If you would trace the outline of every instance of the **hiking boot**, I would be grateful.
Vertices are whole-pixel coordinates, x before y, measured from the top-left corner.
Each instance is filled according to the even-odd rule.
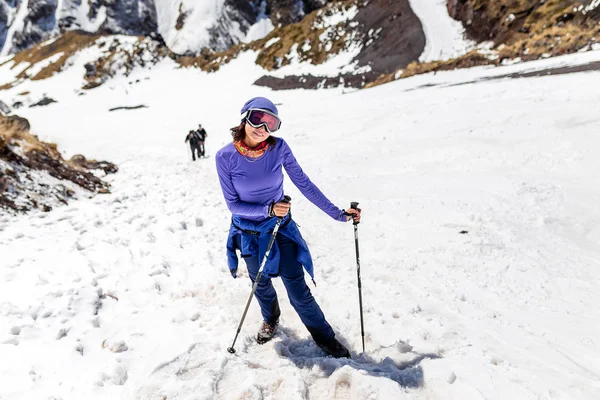
[[[320,347],[328,354],[336,358],[350,358],[350,353],[348,349],[337,340],[334,337],[331,341],[326,344],[319,344],[319,348]]]
[[[256,338],[256,340],[259,344],[263,344],[271,340],[274,336],[278,326],[278,321],[272,324],[266,323],[268,322],[263,321]]]

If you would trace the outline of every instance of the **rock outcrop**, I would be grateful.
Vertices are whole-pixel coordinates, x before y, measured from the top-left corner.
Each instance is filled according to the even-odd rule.
[[[36,209],[49,212],[54,207],[84,196],[90,196],[96,193],[109,193],[110,185],[97,176],[117,172],[118,168],[114,164],[104,161],[87,160],[81,155],[74,156],[71,160],[64,160],[55,144],[43,142],[29,132],[30,126],[26,119],[16,116],[0,116],[0,212],[20,213]]]

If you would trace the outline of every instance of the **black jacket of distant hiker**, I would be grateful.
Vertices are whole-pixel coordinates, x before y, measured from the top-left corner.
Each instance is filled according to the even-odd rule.
[[[199,158],[204,155],[204,150],[203,141],[200,140],[200,137],[196,131],[190,131],[186,137],[185,142],[189,142],[192,154],[193,161],[197,160],[196,159],[196,153]]]

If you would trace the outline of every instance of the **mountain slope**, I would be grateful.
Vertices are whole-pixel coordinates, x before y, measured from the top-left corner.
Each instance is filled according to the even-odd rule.
[[[256,63],[265,69],[265,76],[256,83],[279,89],[298,87],[310,88],[336,86],[361,87],[384,73],[388,73],[406,65],[420,56],[425,45],[425,39],[418,19],[411,10],[407,0],[388,5],[387,0],[376,0],[366,3],[354,0],[331,3],[303,17],[299,22],[275,28],[264,37],[249,43],[238,44],[225,51],[213,51],[205,48],[199,56],[182,56],[171,51],[168,47],[176,47],[175,41],[168,46],[163,42],[149,38],[99,38],[81,31],[69,31],[57,38],[44,42],[5,61],[3,70],[18,71],[4,74],[6,80],[0,83],[1,89],[21,84],[27,79],[38,79],[66,69],[75,61],[66,61],[71,57],[77,57],[77,46],[81,46],[82,53],[97,54],[96,59],[90,59],[81,71],[87,82],[84,87],[89,89],[104,83],[107,79],[119,73],[129,74],[133,67],[150,67],[159,60],[168,56],[183,66],[200,68],[206,71],[214,72],[243,53],[252,52],[256,53]],[[202,38],[196,35],[194,41]]]
[[[7,32],[4,40],[0,41],[1,55],[5,55],[27,49],[38,43],[49,39],[67,30],[82,30],[90,33],[109,34],[149,35],[157,30],[155,5],[153,0],[124,0],[120,1],[100,0],[81,1],[77,0],[50,1],[44,0],[23,0],[4,3],[4,9],[10,11],[5,23],[0,18],[0,33],[3,29]]]
[[[525,64],[423,75],[352,93],[335,90],[277,92],[251,84],[264,73],[251,53],[244,53],[212,75],[193,68],[183,69],[169,58],[80,95],[72,90],[82,76],[61,74],[8,89],[10,97],[29,89],[32,98],[50,91],[60,103],[21,110],[43,137],[55,142],[68,156],[77,152],[118,163],[120,170],[112,179],[112,194],[79,201],[48,213],[36,213],[20,218],[0,215],[0,327],[0,375],[4,377],[0,396],[10,398],[42,397],[100,399],[294,398],[361,399],[597,399],[600,395],[599,304],[600,264],[600,211],[598,90],[589,83],[599,80],[598,72],[513,80],[492,78],[544,67],[551,63],[569,65],[599,54],[589,52]],[[252,303],[233,355],[228,352],[251,288],[244,266],[234,281],[227,270],[224,248],[230,218],[217,179],[214,158],[191,162],[184,135],[200,121],[208,132],[207,151],[212,155],[231,140],[227,129],[239,123],[239,108],[250,96],[270,96],[278,105],[284,124],[279,135],[289,143],[307,175],[341,208],[359,200],[364,218],[358,229],[367,351],[362,356],[353,226],[333,221],[309,203],[287,179],[284,190],[294,199],[293,212],[314,255],[317,286],[310,287],[338,336],[353,351],[353,361],[325,358],[292,310],[280,280],[275,280],[282,309],[281,331],[272,343],[259,347],[253,339],[261,319],[256,302]],[[142,105],[144,109],[108,111],[116,107]]]
[[[448,0],[448,10],[452,17],[463,22],[469,35],[479,41],[491,40],[499,50],[500,57],[519,58],[526,61],[546,57],[567,54],[587,49],[595,43],[600,43],[600,3],[596,0],[573,0],[551,1],[524,0],[520,1],[494,0]]]
[[[38,43],[70,30],[79,30],[100,35],[119,34],[138,36],[160,36],[171,50],[178,54],[196,54],[206,47],[219,51],[225,50],[237,43],[245,40],[255,24],[284,25],[297,22],[305,15],[325,5],[327,0],[288,0],[284,1],[260,0],[91,0],[0,0],[0,55],[12,54],[29,48]]]
[[[157,3],[160,35],[134,39],[115,39],[108,48],[97,49],[98,58],[87,63],[82,71],[87,82],[82,86],[88,89],[102,84],[117,73],[129,74],[133,67],[150,67],[164,57],[169,57],[186,67],[194,67],[213,72],[245,52],[256,52],[256,64],[265,69],[265,74],[254,83],[275,89],[344,87],[363,88],[423,73],[459,68],[520,62],[599,48],[600,31],[597,27],[600,9],[593,0],[583,4],[577,2],[511,3],[492,5],[483,0],[436,2],[429,7],[417,1],[401,0],[392,3],[387,0],[374,0],[367,2],[352,0],[330,2],[301,0],[248,2],[213,0],[200,6],[194,0],[178,3],[161,0]],[[29,49],[27,54],[44,53],[46,60],[36,62],[64,65],[67,54],[50,54],[48,46],[54,39]],[[5,88],[28,79],[28,75],[21,71],[16,74],[7,74],[0,88]],[[29,56],[16,57],[11,70],[49,68],[21,65]],[[66,34],[58,42],[78,36]],[[463,27],[449,16],[462,20]],[[475,40],[465,39],[465,31]],[[70,45],[69,57],[75,53]],[[485,37],[495,40],[481,42]],[[51,57],[61,58],[61,64]],[[76,39],[76,43],[87,41]]]
[[[90,196],[96,193],[109,193],[109,185],[90,171],[97,171],[104,175],[116,172],[118,168],[114,164],[85,159],[82,155],[77,155],[69,160],[64,160],[55,144],[45,143],[30,133],[30,126],[28,120],[16,116],[6,117],[0,113],[0,213],[13,212],[25,212],[36,209],[48,212],[58,205],[64,205],[73,200]]]

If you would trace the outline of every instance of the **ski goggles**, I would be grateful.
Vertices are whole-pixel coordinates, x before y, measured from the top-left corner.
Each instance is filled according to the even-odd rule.
[[[252,127],[257,128],[264,126],[269,133],[273,133],[280,129],[281,125],[281,121],[277,115],[266,110],[260,109],[250,109],[247,113],[245,119]]]

